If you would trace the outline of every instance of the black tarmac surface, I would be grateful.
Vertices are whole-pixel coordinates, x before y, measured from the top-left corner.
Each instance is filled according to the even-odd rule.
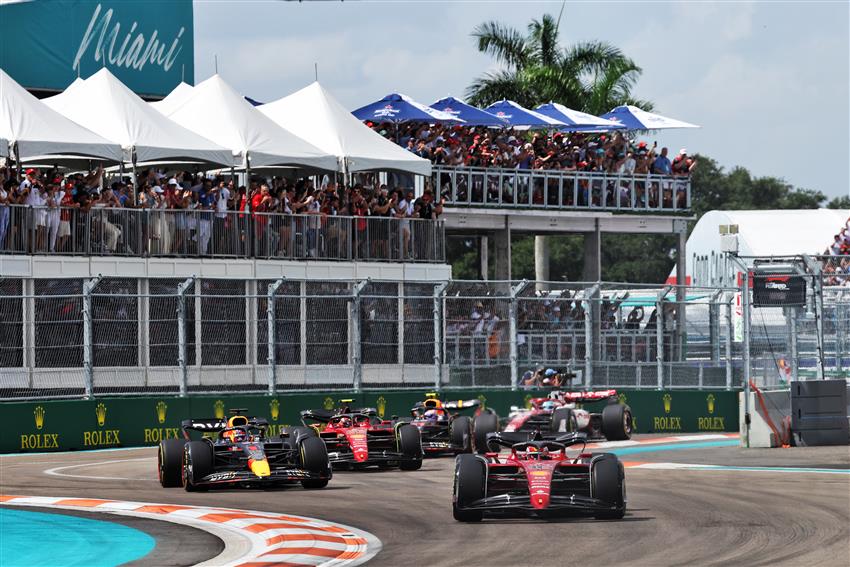
[[[451,516],[453,458],[427,459],[420,471],[338,472],[325,490],[307,491],[297,487],[278,490],[235,490],[187,493],[180,489],[162,489],[156,481],[156,452],[155,448],[110,452],[0,457],[1,493],[17,495],[78,496],[162,503],[209,505],[296,514],[344,523],[370,532],[382,540],[383,549],[369,565],[489,566],[560,565],[589,562],[595,565],[631,564],[644,566],[729,564],[736,565],[850,565],[850,475],[783,472],[627,469],[628,513],[622,521],[600,521],[582,518],[547,521],[532,519],[489,519],[479,524],[459,524]],[[741,450],[734,446],[625,455],[623,461],[786,467],[850,468],[850,450],[846,447]],[[211,556],[190,546],[174,565],[205,560]],[[48,474],[44,470],[72,466]],[[175,529],[164,521],[166,532]]]

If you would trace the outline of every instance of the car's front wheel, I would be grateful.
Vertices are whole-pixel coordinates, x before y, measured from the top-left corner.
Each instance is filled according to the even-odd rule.
[[[160,442],[158,456],[158,476],[161,486],[166,488],[177,487],[181,486],[182,463],[184,450],[184,446],[187,442],[183,439],[168,439]]]
[[[422,464],[423,452],[420,433],[419,429],[412,425],[406,424],[398,426],[397,435],[398,451],[403,454],[403,459],[399,463],[399,468],[406,471],[417,470],[421,468]]]
[[[322,440],[316,437],[304,437],[300,439],[299,450],[301,465],[306,471],[313,473],[325,473],[330,476],[330,467],[326,445]],[[304,488],[313,489],[324,488],[329,483],[329,478],[322,479],[312,479],[300,481]]]
[[[206,490],[205,486],[199,486],[198,481],[213,472],[213,450],[211,445],[204,441],[190,441],[184,446],[183,461],[183,487],[187,492]]]
[[[455,520],[463,522],[477,522],[483,520],[483,511],[464,509],[484,497],[485,487],[485,470],[486,464],[478,457],[468,454],[461,454],[456,459],[454,486],[453,516]]]
[[[626,508],[625,478],[623,465],[615,455],[607,454],[595,455],[591,463],[591,489],[593,497],[601,501],[610,508],[596,512],[595,517],[599,519],[620,519],[624,517]]]

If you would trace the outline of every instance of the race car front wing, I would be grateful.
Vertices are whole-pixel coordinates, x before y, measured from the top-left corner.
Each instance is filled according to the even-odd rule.
[[[199,486],[212,486],[232,484],[260,483],[265,484],[283,482],[295,482],[307,480],[321,480],[330,479],[332,475],[331,470],[321,473],[312,472],[300,468],[295,467],[289,468],[271,469],[269,476],[259,476],[248,470],[230,471],[221,471],[212,473],[195,482]]]
[[[549,505],[543,509],[536,508],[531,504],[531,495],[520,495],[500,494],[502,495],[489,496],[458,508],[464,510],[505,511],[514,510],[531,512],[556,511],[569,511],[589,513],[613,511],[616,507],[595,498],[579,495],[549,495]]]

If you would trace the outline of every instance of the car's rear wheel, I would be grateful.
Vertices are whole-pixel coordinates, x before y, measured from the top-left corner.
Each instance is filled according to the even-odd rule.
[[[398,451],[403,454],[403,459],[399,463],[399,468],[406,471],[417,470],[421,468],[422,464],[423,453],[420,432],[415,426],[407,424],[399,426],[397,430],[397,437]]]
[[[199,480],[213,472],[213,451],[212,447],[208,442],[202,441],[189,441],[185,446],[183,456],[183,486],[186,491],[202,491],[207,489],[197,484]]]
[[[454,486],[453,516],[455,520],[462,522],[477,522],[483,520],[483,511],[463,509],[484,497],[485,487],[485,463],[479,458],[473,455],[463,454],[456,458]]]
[[[299,447],[301,466],[307,471],[313,473],[323,473],[330,474],[330,465],[327,451],[325,443],[320,439],[316,437],[305,437],[300,440]],[[301,481],[302,487],[310,489],[322,488],[328,485],[329,478],[322,479],[311,479]]]
[[[182,464],[185,441],[184,439],[168,439],[160,442],[158,456],[158,476],[161,486],[166,488],[177,487],[181,486]]]
[[[472,420],[466,416],[460,416],[453,419],[450,428],[450,437],[452,445],[456,448],[461,448],[461,452],[468,453],[472,451]]]
[[[629,406],[622,404],[610,404],[605,406],[602,412],[601,421],[602,432],[606,439],[613,441],[630,439],[632,432],[632,414]]]
[[[481,414],[476,417],[473,424],[475,444],[475,448],[477,452],[482,454],[488,452],[487,439],[488,434],[498,431],[498,416],[494,413],[487,412]]]
[[[606,453],[599,455],[595,455],[591,463],[591,489],[593,497],[603,502],[603,504],[611,508],[594,514],[597,519],[620,519],[624,517],[626,508],[625,479],[623,465],[615,455]]]
[[[551,417],[550,428],[550,432],[564,433],[575,432],[577,428],[576,418],[571,408],[560,407],[553,410]]]

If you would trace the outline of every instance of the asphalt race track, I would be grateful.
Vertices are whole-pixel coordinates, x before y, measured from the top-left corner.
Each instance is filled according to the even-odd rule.
[[[1,492],[8,495],[66,496],[225,507],[302,515],[345,524],[370,532],[380,539],[384,549],[368,564],[378,566],[398,566],[412,562],[433,565],[564,565],[566,561],[592,558],[594,564],[679,565],[693,564],[804,565],[850,565],[850,452],[847,447],[746,450],[726,445],[676,449],[671,445],[658,445],[659,450],[620,455],[623,461],[641,466],[627,468],[628,513],[624,520],[603,522],[579,518],[550,521],[518,519],[491,519],[479,524],[459,524],[451,518],[453,458],[426,459],[421,471],[337,472],[327,489],[233,490],[189,494],[180,489],[162,489],[156,481],[156,450],[152,448],[122,451],[0,456]],[[217,553],[215,545],[193,546],[170,558],[173,565],[205,561]],[[678,468],[683,463],[725,465],[745,470]],[[186,538],[188,528],[174,528],[173,537]],[[172,528],[155,530],[157,539]]]

